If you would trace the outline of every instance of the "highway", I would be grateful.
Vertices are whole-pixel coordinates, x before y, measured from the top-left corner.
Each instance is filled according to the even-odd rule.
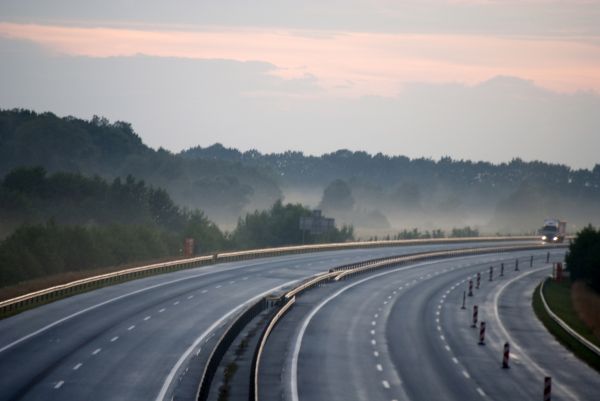
[[[92,291],[39,307],[0,321],[0,400],[170,400],[177,383],[192,359],[206,355],[211,351],[203,345],[234,315],[253,300],[335,266],[379,257],[434,250],[466,247],[460,244],[433,245],[337,251],[275,257],[215,265],[150,277]]]
[[[511,400],[542,399],[544,376],[551,376],[553,380],[552,400],[597,400],[600,393],[600,375],[574,357],[551,336],[536,318],[531,307],[531,295],[534,288],[551,270],[541,252],[527,251],[501,255],[484,255],[425,262],[366,275],[310,291],[298,298],[295,305],[278,325],[267,342],[259,374],[259,393],[262,400],[316,401],[351,400]],[[479,345],[479,326],[471,328],[473,304],[479,307],[478,321],[486,321],[485,345]],[[466,309],[462,309],[463,291],[467,291],[468,278],[475,280],[475,272],[481,272],[481,284],[472,297],[466,297]],[[510,369],[501,369],[503,346],[508,341],[511,346]],[[532,268],[523,260],[534,253],[540,258]],[[514,259],[522,256],[519,271],[514,271]],[[499,278],[499,264],[505,262],[504,276]],[[489,268],[494,265],[493,281],[489,281]],[[562,253],[554,251],[553,259],[562,258]]]

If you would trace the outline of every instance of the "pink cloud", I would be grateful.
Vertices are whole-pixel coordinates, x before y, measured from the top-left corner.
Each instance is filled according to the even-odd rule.
[[[180,30],[152,30],[35,25],[7,23],[0,23],[0,36],[32,41],[62,54],[95,57],[128,56],[140,54],[161,57],[176,57],[206,59],[258,60],[274,64],[278,68],[272,73],[288,79],[311,73],[319,79],[319,83],[333,95],[353,96],[366,95],[394,95],[402,89],[403,84],[411,82],[454,82],[476,84],[498,75],[510,75],[532,80],[537,84],[556,91],[567,92],[592,89],[600,92],[600,48],[598,38],[562,39],[465,35],[430,35],[392,34],[357,32],[313,32],[254,28],[240,29],[212,28],[192,31]]]

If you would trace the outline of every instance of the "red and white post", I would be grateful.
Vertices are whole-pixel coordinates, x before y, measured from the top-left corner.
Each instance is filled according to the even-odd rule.
[[[546,376],[544,380],[544,396],[543,400],[546,401],[551,401],[551,377]]]
[[[461,308],[462,310],[466,309],[466,304],[465,306],[466,300],[466,291],[463,291],[462,305]]]
[[[489,281],[493,281],[493,266],[490,266],[489,273]]]
[[[504,263],[501,263],[500,272],[500,276],[504,276]]]
[[[485,329],[486,325],[484,321],[481,321],[480,326],[479,340],[478,344],[481,345],[485,345]]]
[[[502,368],[504,369],[508,369],[509,367],[509,356],[510,350],[509,343],[505,341],[504,348],[502,364]]]
[[[473,283],[472,279],[469,279],[469,289],[468,296],[472,297],[473,295]]]
[[[478,306],[476,305],[473,306],[472,324],[471,326],[472,328],[476,328],[477,327],[478,315]]]
[[[518,257],[515,262],[515,271],[519,271],[519,262]]]
[[[480,287],[481,276],[480,272],[477,272],[476,283],[476,289],[479,289]]]

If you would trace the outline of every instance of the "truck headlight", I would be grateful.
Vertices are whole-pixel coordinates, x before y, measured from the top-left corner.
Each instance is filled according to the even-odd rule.
[[[547,238],[546,234],[545,236],[544,234],[542,237],[542,240],[546,240]]]
[[[554,238],[553,236],[553,241],[557,241],[558,239],[558,238],[556,235]]]

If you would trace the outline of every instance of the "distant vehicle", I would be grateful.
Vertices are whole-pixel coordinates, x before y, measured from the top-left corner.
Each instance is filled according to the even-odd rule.
[[[541,236],[541,240],[545,242],[556,243],[563,242],[565,238],[566,234],[566,222],[557,219],[551,218],[553,219],[545,219],[543,227],[538,231]]]

